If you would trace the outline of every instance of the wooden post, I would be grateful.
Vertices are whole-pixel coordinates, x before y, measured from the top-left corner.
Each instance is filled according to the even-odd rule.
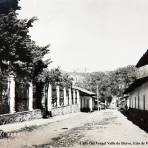
[[[50,111],[52,110],[52,86],[49,82],[48,89],[48,93],[47,106],[47,110]]]
[[[99,88],[97,84],[97,93],[96,91],[97,97],[97,102],[98,110],[100,110],[101,106],[100,108],[99,97]]]
[[[29,107],[28,107],[30,112],[31,111],[33,110],[33,87],[32,82],[29,82],[29,87],[28,92],[29,90],[28,94],[29,98],[28,96],[29,101],[29,105],[28,103]]]
[[[11,74],[8,78],[8,93],[9,91],[8,95],[9,101],[10,112],[11,114],[15,112],[15,85],[14,76],[12,75]]]
[[[58,84],[56,87],[57,99],[57,107],[60,107],[60,88]]]

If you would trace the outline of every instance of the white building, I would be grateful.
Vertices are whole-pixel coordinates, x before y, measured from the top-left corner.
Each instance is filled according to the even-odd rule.
[[[129,108],[131,108],[141,110],[148,110],[148,65],[147,67],[148,63],[148,50],[141,58],[138,62],[136,66],[138,69],[137,75],[138,79],[133,82],[126,91],[129,95]]]

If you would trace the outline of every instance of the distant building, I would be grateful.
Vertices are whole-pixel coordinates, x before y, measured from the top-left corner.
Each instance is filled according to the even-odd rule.
[[[117,102],[118,102],[117,105],[118,106],[120,110],[125,110],[129,109],[129,102],[128,97],[130,96],[126,95],[124,96],[119,98]]]
[[[88,112],[88,111],[91,112],[94,110],[95,110],[96,94],[92,92],[82,88],[78,87],[72,87],[79,92],[80,104],[80,111],[85,112],[85,111]]]

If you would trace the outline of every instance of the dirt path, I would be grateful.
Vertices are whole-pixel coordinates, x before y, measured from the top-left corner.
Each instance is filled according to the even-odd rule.
[[[139,148],[148,147],[148,134],[146,133],[131,122],[126,119],[121,113],[115,110],[104,110],[104,111],[89,113],[82,113],[77,116],[74,116],[68,119],[63,120],[59,122],[50,123],[49,125],[43,126],[33,130],[34,131],[20,133],[22,136],[16,136],[6,139],[0,140],[0,147],[10,147],[14,148],[29,147],[35,148],[66,147],[77,147],[75,148],[84,147],[95,147],[110,148],[119,147],[128,148],[126,147]]]

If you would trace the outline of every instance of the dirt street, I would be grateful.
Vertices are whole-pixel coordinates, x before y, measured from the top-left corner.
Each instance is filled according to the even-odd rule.
[[[38,128],[34,127],[27,131],[23,131],[16,134],[6,139],[0,139],[0,147],[17,148],[37,148],[70,147],[77,147],[75,148],[83,147],[88,148],[92,147],[107,148],[126,148],[130,147],[135,148],[148,148],[148,134],[135,125],[131,122],[127,120],[125,116],[122,115],[119,111],[115,110],[101,110],[103,111],[98,111],[91,113],[81,113],[76,116],[71,116],[70,118],[57,122],[51,123],[45,126],[38,127]]]

